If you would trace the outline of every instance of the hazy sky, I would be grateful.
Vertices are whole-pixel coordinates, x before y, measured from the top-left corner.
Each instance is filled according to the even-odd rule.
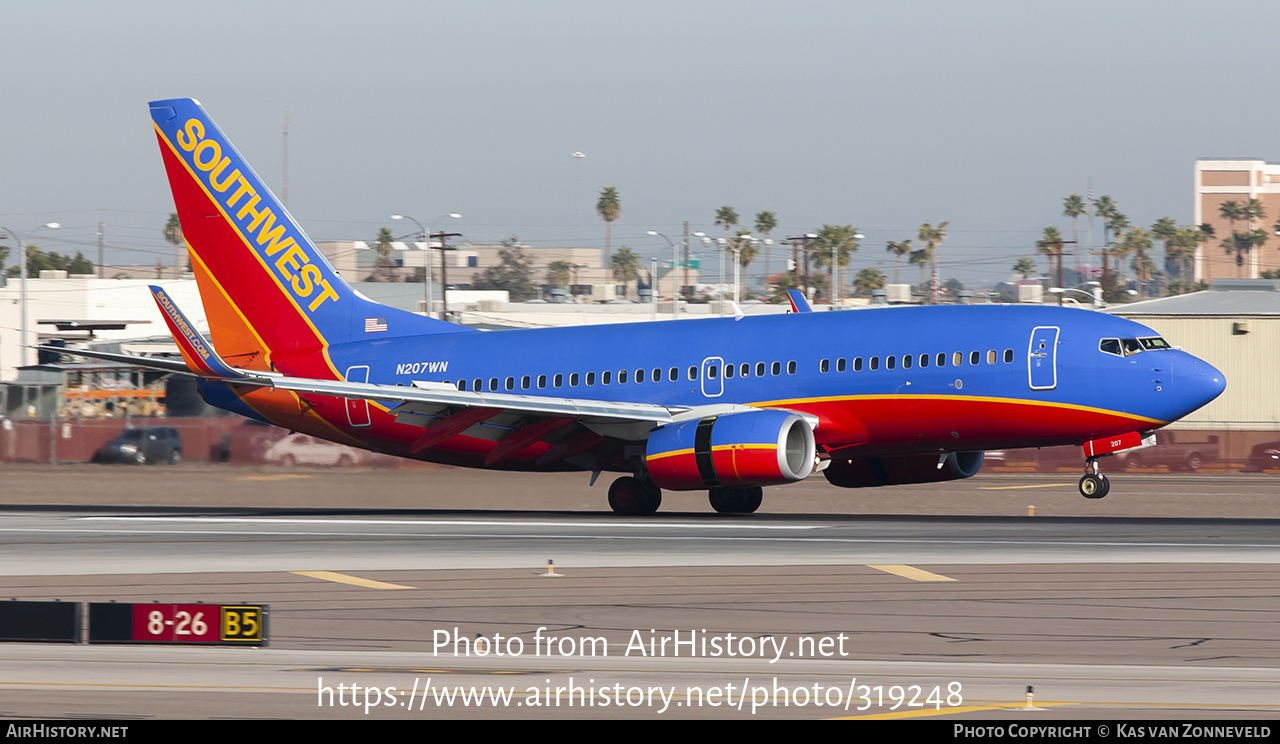
[[[1203,157],[1278,158],[1275,128],[1280,118],[1275,30],[1280,28],[1280,2],[853,2],[849,1],[439,2],[0,2],[0,224],[20,232],[54,219],[65,229],[38,236],[43,247],[94,256],[96,222],[106,223],[112,260],[145,263],[173,256],[160,231],[173,208],[146,105],[150,99],[195,96],[276,192],[282,180],[282,121],[289,110],[289,208],[314,239],[370,239],[395,211],[426,222],[453,210],[465,216],[448,224],[476,241],[514,235],[534,245],[602,245],[604,229],[593,208],[601,187],[615,186],[623,202],[613,241],[644,254],[670,255],[652,228],[676,237],[684,220],[714,235],[714,210],[730,204],[748,221],[761,209],[777,212],[780,238],[831,223],[856,225],[867,237],[853,264],[894,270],[884,242],[913,237],[921,222],[950,221],[950,235],[939,251],[941,275],[973,285],[1004,279],[1049,223],[1069,231],[1061,200],[1070,192],[1110,194],[1133,223],[1147,226],[1163,215],[1191,222],[1193,161]]]

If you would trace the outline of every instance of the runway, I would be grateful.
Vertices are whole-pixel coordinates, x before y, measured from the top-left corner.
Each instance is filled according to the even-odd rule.
[[[263,603],[271,605],[271,646],[264,649],[237,649],[0,645],[0,714],[8,716],[387,718],[474,717],[774,717],[921,716],[1007,719],[1036,690],[1031,717],[1128,720],[1143,718],[1274,719],[1280,712],[1280,522],[1270,515],[1238,518],[773,513],[729,518],[688,509],[640,521],[563,508],[544,500],[539,511],[441,509],[16,505],[0,510],[0,597],[73,601]],[[323,700],[335,685],[380,690],[370,710]],[[976,489],[1057,483],[1049,477],[981,480],[947,497],[995,498]],[[467,706],[446,696],[474,687],[516,696]],[[1245,478],[1222,489],[1251,502],[1268,482]],[[477,634],[489,645],[520,642],[521,653],[478,655]],[[719,639],[720,654],[677,642],[694,638]],[[1140,505],[1168,495],[1158,486],[1133,498]],[[677,641],[643,654],[646,642]],[[543,645],[549,637],[574,641],[567,646]]]

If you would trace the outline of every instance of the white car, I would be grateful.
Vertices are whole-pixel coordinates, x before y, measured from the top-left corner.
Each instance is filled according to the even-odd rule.
[[[355,465],[363,460],[363,452],[344,445],[322,440],[303,434],[296,433],[287,436],[273,444],[264,455],[264,462],[290,467],[296,465],[345,467]]]

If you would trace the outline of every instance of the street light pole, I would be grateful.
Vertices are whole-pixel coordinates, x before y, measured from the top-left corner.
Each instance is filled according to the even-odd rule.
[[[28,309],[26,245],[18,234],[7,228],[0,226],[0,230],[10,235],[17,244],[19,256],[21,323],[19,366],[26,366],[27,362],[28,330]],[[55,229],[60,228],[60,223],[54,222],[48,222],[38,228]]]
[[[439,221],[445,218],[461,219],[462,215],[456,212],[443,215],[432,221],[430,228],[424,228],[422,224],[410,216],[399,214],[394,214],[389,217],[393,220],[399,220],[406,219],[413,222],[419,229],[421,236],[424,241],[424,298],[425,302],[424,315],[430,317],[433,303],[431,251],[430,240],[430,232]]]
[[[672,264],[671,271],[673,291],[672,293],[673,303],[673,319],[678,319],[678,299],[679,293],[677,268],[679,264],[678,249],[677,245],[667,236],[657,231],[649,230],[646,234],[661,237],[668,243],[672,250],[673,259]],[[655,314],[656,312],[656,302],[655,304]]]
[[[444,231],[428,235],[428,256],[430,247],[430,238],[437,238],[441,241],[442,269],[442,309],[440,319],[446,321],[448,317],[447,294],[447,245],[446,240],[450,237],[460,237],[462,233],[448,233]]]

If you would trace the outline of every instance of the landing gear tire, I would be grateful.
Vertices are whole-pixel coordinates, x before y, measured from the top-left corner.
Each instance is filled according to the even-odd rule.
[[[615,513],[627,516],[651,515],[657,511],[661,503],[661,490],[652,484],[643,482],[631,476],[623,476],[614,481],[609,490],[608,499],[610,506]]]
[[[762,487],[751,487],[749,488],[712,488],[709,493],[709,500],[713,509],[720,513],[750,514],[756,511],[762,503],[763,491]]]
[[[1109,481],[1105,475],[1097,474],[1086,474],[1081,479],[1079,483],[1079,491],[1085,498],[1092,499],[1100,499],[1106,496],[1109,492]]]

